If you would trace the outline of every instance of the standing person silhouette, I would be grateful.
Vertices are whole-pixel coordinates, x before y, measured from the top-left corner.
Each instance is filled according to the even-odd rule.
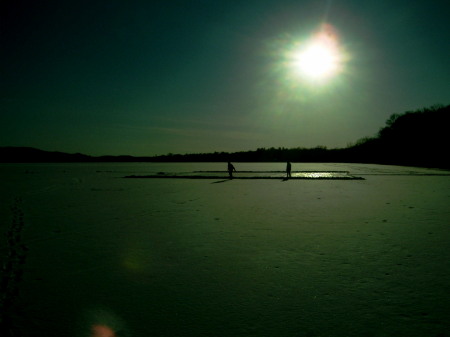
[[[288,160],[286,167],[286,174],[287,174],[286,178],[290,178],[291,176],[291,164]]]
[[[232,172],[237,170],[235,168],[232,163],[231,165],[231,162],[228,162],[228,168],[229,178],[231,179],[233,178],[232,174],[234,173]]]

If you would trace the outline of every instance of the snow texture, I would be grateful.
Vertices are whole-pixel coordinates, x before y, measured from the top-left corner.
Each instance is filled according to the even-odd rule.
[[[292,171],[346,171],[365,180],[303,180],[125,179],[129,175],[156,175],[161,172],[223,171],[226,178],[226,163],[118,164],[1,164],[0,227],[2,235],[7,232],[13,217],[11,207],[13,200],[20,198],[24,219],[23,242],[29,249],[18,299],[22,311],[15,317],[21,324],[24,336],[99,336],[103,333],[113,336],[265,336],[269,337],[320,336],[389,336],[444,337],[450,330],[450,172],[410,167],[352,164],[293,163]],[[238,171],[282,171],[286,163],[233,163]]]

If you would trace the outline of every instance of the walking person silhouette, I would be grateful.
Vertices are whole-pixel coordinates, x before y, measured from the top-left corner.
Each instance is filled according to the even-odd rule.
[[[230,163],[232,162],[228,162],[228,168],[229,178],[232,179],[233,177],[233,171],[237,172],[236,171],[235,167]]]
[[[291,176],[291,164],[288,160],[286,167],[286,178],[290,178]]]

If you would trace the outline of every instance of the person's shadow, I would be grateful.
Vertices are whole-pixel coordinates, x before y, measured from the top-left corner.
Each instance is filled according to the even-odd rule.
[[[221,180],[210,183],[212,184],[221,183],[230,181],[230,179],[225,179],[227,180]]]

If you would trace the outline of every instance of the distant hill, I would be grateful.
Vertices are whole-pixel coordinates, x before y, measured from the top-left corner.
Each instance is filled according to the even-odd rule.
[[[30,162],[87,162],[91,161],[92,157],[82,154],[78,153],[74,154],[70,154],[61,152],[51,152],[38,149],[30,147],[0,147],[0,162],[4,163],[11,162],[23,163]]]
[[[0,147],[0,163],[35,163],[40,162],[44,163],[71,162],[132,162],[147,161],[151,160],[151,157],[114,156],[91,156],[79,153],[72,154],[54,151],[46,151],[30,147]]]
[[[224,162],[229,161],[252,162],[279,162],[283,161],[302,162],[348,162],[373,163],[445,168],[450,169],[448,157],[448,145],[449,141],[448,130],[450,123],[450,105],[446,106],[436,106],[402,114],[393,114],[386,122],[386,126],[381,128],[376,136],[360,139],[356,143],[345,148],[329,149],[321,146],[314,148],[260,148],[256,150],[230,153],[224,152],[184,154],[170,154],[161,156],[147,157],[119,156],[102,156],[96,157],[77,153],[73,154],[45,151],[29,147],[0,147],[0,163],[55,162]]]

